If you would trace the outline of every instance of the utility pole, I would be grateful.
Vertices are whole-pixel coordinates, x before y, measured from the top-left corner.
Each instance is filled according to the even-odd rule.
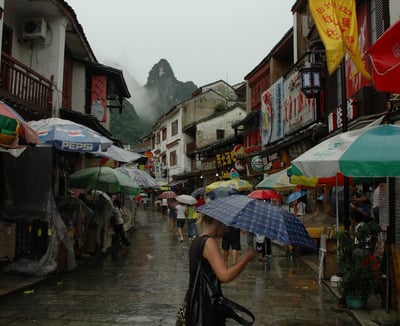
[[[345,63],[345,59],[343,58],[340,65],[340,70],[341,76],[340,80],[341,84],[341,89],[342,111],[342,131],[347,133],[348,129],[348,120],[347,103],[346,80]],[[350,218],[349,214],[350,200],[349,177],[344,176],[343,192],[344,220],[344,228],[348,231],[350,227]]]

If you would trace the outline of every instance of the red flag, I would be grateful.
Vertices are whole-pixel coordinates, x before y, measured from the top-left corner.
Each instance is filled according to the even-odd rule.
[[[367,51],[372,64],[373,82],[376,89],[383,92],[387,92],[400,93],[400,41],[399,37],[400,33],[400,20],[384,32],[384,33]]]

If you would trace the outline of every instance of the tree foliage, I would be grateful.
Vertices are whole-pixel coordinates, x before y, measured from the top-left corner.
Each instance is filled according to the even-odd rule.
[[[139,141],[140,138],[149,133],[152,127],[151,123],[141,120],[137,114],[132,104],[128,101],[124,99],[122,113],[119,113],[118,109],[111,110],[111,117],[110,130],[114,138],[118,138],[124,143],[130,144],[131,148],[134,148]]]

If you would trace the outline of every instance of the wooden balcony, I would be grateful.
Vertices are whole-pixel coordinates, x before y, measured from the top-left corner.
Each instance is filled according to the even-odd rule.
[[[52,89],[53,81],[42,76],[14,58],[3,52],[1,59],[0,84],[0,97],[17,108],[23,109],[25,112],[24,116],[30,116],[28,115],[43,117],[43,118],[51,116],[52,108]]]

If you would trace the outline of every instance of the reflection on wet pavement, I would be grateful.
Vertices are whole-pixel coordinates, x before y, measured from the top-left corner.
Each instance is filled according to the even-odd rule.
[[[129,234],[131,245],[127,248],[121,248],[93,260],[77,270],[35,285],[33,295],[18,293],[2,298],[0,306],[0,325],[18,325],[36,324],[41,325],[175,325],[176,312],[184,296],[188,280],[188,249],[190,244],[186,238],[182,246],[179,242],[175,231],[169,229],[168,219],[155,210],[139,210],[138,221],[134,231]],[[224,294],[231,299],[249,308],[256,317],[255,325],[354,325],[352,318],[344,312],[338,312],[331,309],[336,303],[336,299],[326,287],[318,285],[317,276],[300,260],[295,257],[288,257],[281,247],[273,246],[273,258],[263,263],[254,260],[236,280],[223,286]],[[246,242],[243,238],[241,249],[245,249]],[[227,325],[238,325],[233,321],[228,321]]]

